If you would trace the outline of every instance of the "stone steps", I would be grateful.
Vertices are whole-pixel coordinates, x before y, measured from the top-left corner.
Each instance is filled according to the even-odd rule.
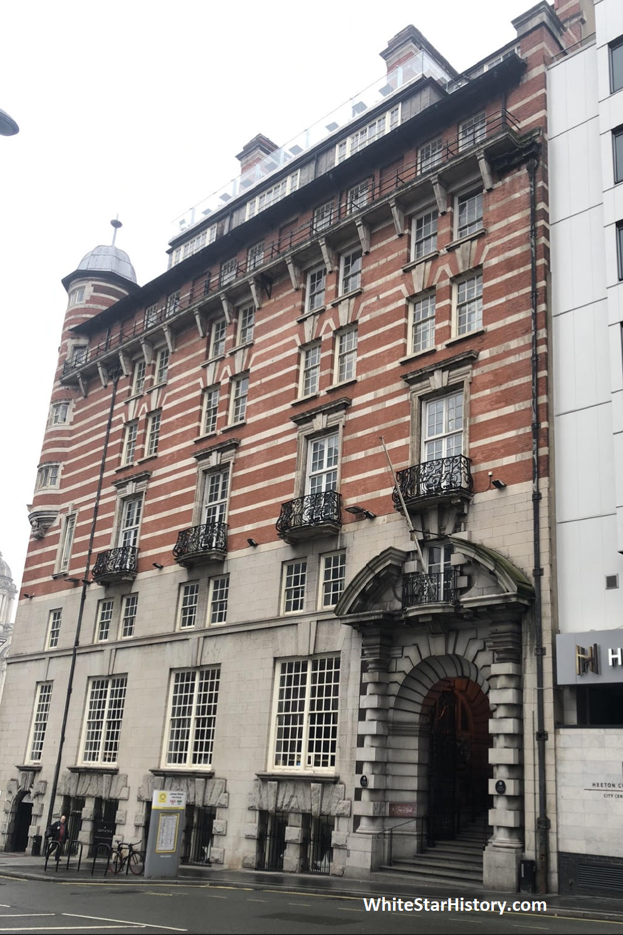
[[[433,882],[459,885],[472,884],[483,885],[483,853],[487,826],[485,820],[476,820],[469,825],[452,840],[442,841],[420,853],[410,857],[394,858],[391,865],[383,865],[380,869],[413,877],[427,883]]]

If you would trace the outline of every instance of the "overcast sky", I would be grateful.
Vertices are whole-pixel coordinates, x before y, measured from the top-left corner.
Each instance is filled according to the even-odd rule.
[[[281,145],[382,75],[385,65],[378,55],[391,37],[411,22],[461,71],[515,38],[510,20],[531,6],[531,0],[391,0],[387,4],[324,0],[303,6],[284,1],[217,3],[213,0],[73,2],[27,2],[6,4],[1,17],[0,104],[21,126],[19,136],[0,139],[0,254],[2,265],[2,302],[0,382],[0,547],[19,584],[28,541],[27,503],[31,502],[66,299],[60,278],[76,268],[83,254],[98,244],[110,242],[109,220],[118,213],[124,225],[116,243],[130,254],[141,285],[164,271],[172,220],[237,174],[236,152],[259,131]]]

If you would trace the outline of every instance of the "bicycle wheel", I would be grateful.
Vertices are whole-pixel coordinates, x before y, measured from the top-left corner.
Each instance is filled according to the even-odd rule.
[[[110,866],[111,869],[114,874],[117,875],[122,871],[124,864],[124,859],[120,852],[115,852]]]
[[[144,870],[144,856],[142,852],[137,851],[133,851],[129,858],[129,868],[131,873],[135,875],[141,875]]]

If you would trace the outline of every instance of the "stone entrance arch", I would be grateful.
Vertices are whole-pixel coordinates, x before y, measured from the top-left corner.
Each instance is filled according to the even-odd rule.
[[[43,834],[44,830],[40,824],[43,817],[43,799],[47,786],[47,781],[41,781],[36,778],[40,767],[25,767],[19,770],[18,778],[9,779],[0,818],[0,839],[3,851],[11,851],[15,849],[16,840],[16,833],[24,834],[24,827],[28,818],[26,832],[26,847],[29,836]],[[23,843],[20,839],[19,844]]]
[[[415,827],[427,808],[428,752],[423,741],[422,707],[429,691],[443,679],[468,678],[480,687],[491,705],[489,762],[492,773],[488,791],[494,799],[487,819],[493,830],[484,855],[484,885],[513,892],[517,886],[518,861],[523,850],[523,765],[522,632],[534,595],[528,578],[502,554],[454,535],[445,537],[453,547],[453,566],[461,568],[454,600],[409,604],[401,600],[400,582],[403,575],[417,573],[416,553],[390,547],[368,561],[346,587],[334,611],[341,621],[360,632],[363,669],[356,761],[365,781],[353,809],[359,823],[349,845],[359,867],[377,868],[384,860],[383,834],[412,815]],[[418,833],[423,844],[424,832],[421,824]]]

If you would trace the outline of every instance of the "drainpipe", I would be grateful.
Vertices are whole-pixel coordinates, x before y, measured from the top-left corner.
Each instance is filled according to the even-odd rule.
[[[538,409],[538,355],[537,351],[538,327],[537,310],[538,300],[537,279],[536,178],[538,167],[538,156],[532,156],[527,163],[530,197],[531,304],[532,345],[531,362],[532,404],[532,497],[533,519],[533,561],[535,634],[537,725],[536,733],[538,793],[537,840],[537,885],[539,893],[547,893],[549,858],[549,831],[550,823],[547,813],[546,784],[546,742],[548,738],[545,728],[544,695],[544,672],[543,659],[545,652],[543,641],[542,598],[541,580],[543,573],[541,565],[540,506],[542,496],[539,489],[539,457],[538,452],[540,428]]]
[[[46,826],[46,831],[52,823],[53,813],[59,778],[71,697],[81,630],[88,587],[91,583],[89,577],[97,519],[99,510],[107,454],[111,430],[118,383],[121,373],[120,369],[111,367],[108,373],[112,381],[112,393],[108,416],[99,474],[89,539],[76,628],[76,632],[72,652],[59,745],[52,786]]]

